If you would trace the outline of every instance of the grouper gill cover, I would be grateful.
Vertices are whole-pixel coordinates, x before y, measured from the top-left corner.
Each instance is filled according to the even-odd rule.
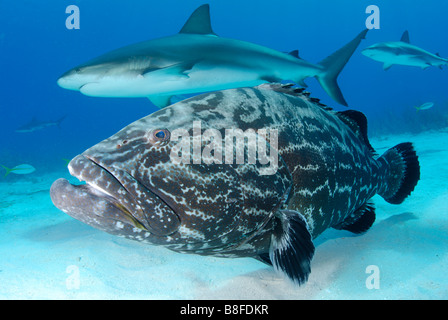
[[[64,179],[57,179],[50,189],[52,201],[60,210],[89,225],[112,234],[165,247],[178,252],[227,257],[253,257],[271,265],[278,271],[296,283],[301,284],[307,280],[314,251],[313,240],[327,228],[345,229],[355,233],[365,233],[375,221],[374,205],[369,201],[376,193],[392,204],[399,204],[412,192],[420,177],[418,158],[411,143],[401,143],[378,156],[367,139],[367,120],[362,113],[355,111],[336,112],[325,106],[305,92],[290,85],[264,84],[257,87],[232,89],[207,93],[182,101],[142,118],[72,159],[69,165],[70,174],[87,183],[74,186]],[[269,174],[260,174],[269,165],[260,161],[228,164],[208,158],[217,156],[217,144],[225,144],[226,129],[238,129],[258,135],[256,140],[247,139],[242,147],[247,157],[255,140],[259,149],[261,140],[271,159],[277,158],[275,170]],[[202,159],[187,163],[172,161],[173,150],[189,151],[199,141]],[[276,149],[271,148],[274,141],[260,135],[261,130],[277,133]],[[221,133],[222,141],[204,136],[206,129],[213,129]],[[175,137],[174,132],[184,132],[183,138]],[[199,135],[193,123],[200,123]]]

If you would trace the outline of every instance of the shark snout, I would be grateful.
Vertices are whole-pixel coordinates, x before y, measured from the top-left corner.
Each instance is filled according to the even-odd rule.
[[[56,83],[61,87],[65,89],[80,91],[81,88],[87,84],[94,82],[97,77],[96,75],[93,75],[86,72],[81,68],[75,68],[66,72],[59,77]]]
[[[61,87],[65,89],[74,90],[79,90],[82,86],[86,84],[86,81],[80,76],[76,70],[77,69],[73,69],[71,70],[66,72],[59,77],[57,81],[57,84]]]
[[[364,49],[361,52],[362,54],[367,56],[372,55],[374,50],[372,49],[374,48],[368,47]]]

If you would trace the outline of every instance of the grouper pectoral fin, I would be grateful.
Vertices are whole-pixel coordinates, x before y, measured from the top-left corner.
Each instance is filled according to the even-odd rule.
[[[197,8],[191,15],[179,33],[188,34],[217,35],[213,31],[211,26],[210,11],[209,4],[204,4]]]
[[[154,69],[149,69],[142,72],[141,76],[146,77],[150,77],[153,79],[157,79],[161,82],[167,82],[172,81],[187,80],[190,78],[189,75],[190,70],[192,69],[195,63],[193,62],[186,63],[180,63],[170,66],[164,68]],[[148,99],[155,105],[160,108],[163,108],[171,104],[170,101],[174,95],[167,94],[169,95],[154,95],[148,96]],[[183,100],[179,99],[178,101]]]
[[[307,228],[307,224],[301,214],[296,211],[290,210],[279,210],[276,214],[277,222],[272,239],[269,255],[269,258],[275,270],[285,275],[296,284],[301,284],[306,282],[311,271],[310,263],[314,253],[314,247],[311,235]],[[259,257],[266,262],[266,257]]]
[[[388,62],[384,62],[383,66],[383,70],[387,71],[388,70],[390,69],[393,64],[393,63]]]

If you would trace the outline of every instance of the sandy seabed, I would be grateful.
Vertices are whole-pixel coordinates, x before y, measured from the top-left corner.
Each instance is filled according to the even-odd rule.
[[[330,229],[315,240],[316,251],[312,264],[312,272],[306,285],[299,287],[293,285],[275,273],[272,269],[252,258],[230,259],[179,254],[160,247],[146,245],[113,236],[94,229],[71,218],[53,206],[49,196],[50,184],[59,177],[69,177],[67,169],[31,179],[30,175],[11,183],[6,177],[0,183],[0,299],[448,299],[448,150],[448,130],[414,135],[382,136],[370,141],[379,154],[401,142],[412,141],[415,145],[421,163],[421,179],[413,194],[401,205],[390,205],[378,196],[374,197],[377,218],[371,229],[363,235],[355,236],[347,232]]]

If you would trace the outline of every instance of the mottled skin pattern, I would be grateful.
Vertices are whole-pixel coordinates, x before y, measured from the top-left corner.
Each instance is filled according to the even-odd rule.
[[[354,123],[329,110],[300,90],[280,85],[262,85],[254,88],[233,89],[204,94],[181,102],[156,112],[129,125],[116,134],[87,150],[69,163],[70,173],[81,180],[87,181],[87,185],[73,186],[63,179],[58,180],[52,185],[51,196],[56,206],[73,217],[104,231],[131,239],[164,246],[175,251],[232,257],[256,256],[269,252],[273,231],[280,224],[276,213],[281,209],[291,209],[304,217],[313,239],[329,227],[339,227],[348,221],[356,221],[362,208],[372,196],[378,193],[385,197],[395,192],[400,183],[384,157],[376,159]],[[239,128],[243,130],[278,129],[278,171],[272,175],[259,175],[261,164],[175,164],[170,159],[170,151],[177,143],[173,141],[157,144],[151,135],[154,129],[166,129],[171,132],[183,127],[193,136],[193,121],[201,121],[203,131],[208,128],[218,129],[224,135],[224,129]]]

